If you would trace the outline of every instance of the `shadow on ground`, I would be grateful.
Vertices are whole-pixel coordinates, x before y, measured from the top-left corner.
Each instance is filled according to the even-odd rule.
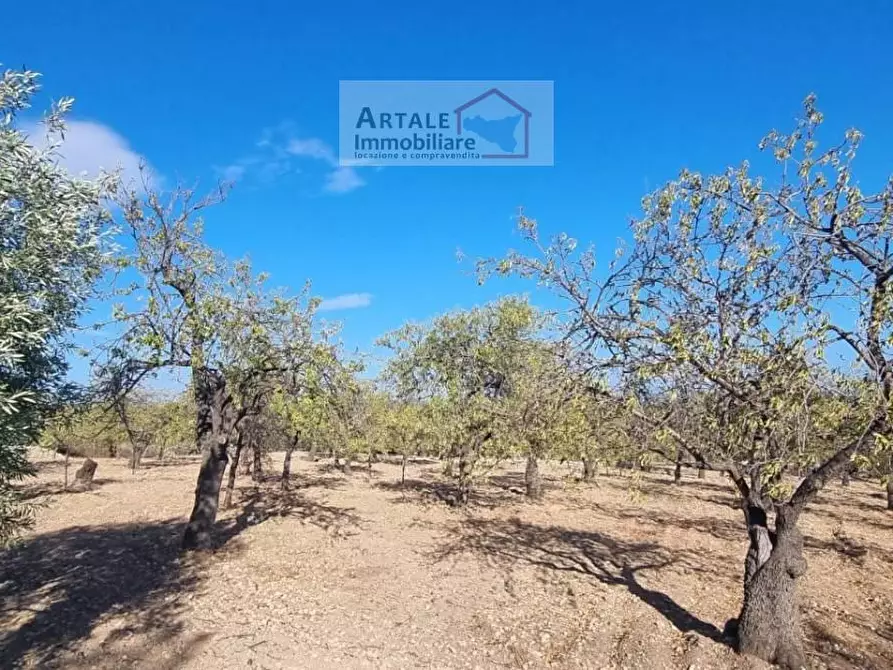
[[[375,487],[385,491],[401,494],[392,502],[405,503],[433,503],[438,502],[453,506],[458,506],[458,490],[455,483],[434,480],[409,478],[404,481],[383,481],[375,483]],[[473,507],[481,507],[490,508],[510,502],[517,502],[517,496],[503,489],[496,489],[477,486],[469,492],[468,506]]]
[[[68,488],[66,489],[63,482],[46,482],[27,484],[16,487],[22,500],[33,500],[40,497],[62,495],[72,495],[84,493],[101,489],[105,485],[122,481],[122,480],[114,478],[104,478],[100,477],[93,480],[89,489],[85,489],[75,484],[73,476]]]
[[[304,490],[314,487],[333,488],[341,485],[336,478],[315,478],[298,482],[285,489],[280,486],[278,481],[274,484],[257,486],[241,491],[240,503],[241,508],[235,517],[218,523],[216,531],[216,546],[220,547],[247,527],[260,524],[270,519],[288,517],[296,518],[302,523],[306,523],[343,536],[352,534],[355,529],[359,528],[363,520],[352,508],[341,507],[310,499],[305,495]]]
[[[682,632],[694,632],[724,644],[731,643],[716,626],[697,617],[662,592],[649,589],[639,582],[637,572],[661,569],[684,560],[677,556],[670,556],[659,544],[648,542],[631,543],[617,540],[601,533],[579,531],[556,526],[540,526],[515,519],[507,521],[499,520],[469,519],[453,528],[444,544],[433,552],[434,561],[441,561],[457,554],[468,553],[483,555],[502,563],[508,570],[519,561],[549,570],[573,572],[592,577],[607,585],[624,587],[633,595],[656,610]],[[699,570],[694,562],[688,562],[686,568]]]
[[[62,656],[79,642],[89,637],[94,627],[108,615],[126,615],[127,625],[113,634],[122,635],[144,633],[170,644],[183,630],[182,614],[186,600],[199,585],[201,577],[193,558],[179,556],[179,545],[184,526],[180,521],[169,520],[164,522],[74,527],[34,537],[0,555],[0,645],[0,667],[11,668],[27,664],[33,667],[59,667]]]
[[[842,622],[832,622],[820,616],[810,616],[805,623],[805,633],[811,645],[810,655],[821,660],[821,667],[832,668],[836,670],[884,670],[893,666],[893,626],[880,629],[873,629],[864,624],[848,619]],[[835,633],[833,629],[840,630],[841,623],[851,626],[851,639],[846,639]]]

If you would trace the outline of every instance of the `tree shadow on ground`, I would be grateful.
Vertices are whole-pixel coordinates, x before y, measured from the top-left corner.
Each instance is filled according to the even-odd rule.
[[[832,630],[829,624],[811,617],[806,620],[805,633],[810,642],[810,655],[820,660],[821,667],[833,668],[837,670],[884,670],[893,666],[893,648],[890,644],[893,639],[888,635],[893,631],[873,630],[864,625],[856,624],[855,630],[851,630],[850,640],[845,639]],[[838,620],[834,624],[835,630],[841,626]]]
[[[71,665],[62,658],[79,642],[89,637],[94,627],[111,614],[126,617],[126,627],[118,630],[117,635],[146,634],[169,645],[184,629],[183,614],[187,600],[201,582],[200,557],[180,556],[179,547],[184,525],[179,519],[159,522],[73,527],[29,538],[0,556],[0,646],[0,667],[11,668],[24,664],[44,668]]]
[[[97,478],[93,480],[88,490],[75,484],[73,475],[67,489],[66,489],[63,482],[44,482],[21,485],[16,487],[22,500],[33,500],[37,498],[61,495],[69,495],[86,493],[100,489],[105,485],[122,481],[116,478]]]
[[[156,459],[143,459],[140,463],[139,467],[137,471],[158,469],[174,467],[180,467],[200,463],[201,459],[200,455],[192,456],[180,456],[167,458],[161,462]]]
[[[678,515],[667,510],[642,507],[632,509],[615,511],[612,515],[622,521],[632,520],[665,528],[669,527],[709,534],[718,539],[733,542],[742,542],[747,540],[747,530],[742,517],[741,522],[718,517],[710,516],[699,517]]]
[[[736,491],[734,484],[729,480],[724,478],[718,481],[715,479],[699,479],[695,477],[689,477],[684,475],[679,482],[674,481],[671,475],[663,476],[652,473],[643,473],[648,485],[666,491],[682,491],[687,494],[693,489],[704,491],[711,491],[719,493],[729,493],[734,495]]]
[[[459,506],[457,487],[455,483],[434,480],[408,479],[404,481],[385,481],[374,483],[375,487],[388,492],[399,493],[400,497],[393,499],[394,503],[444,503],[450,506]],[[502,489],[495,490],[477,486],[470,491],[467,506],[476,507],[492,508],[505,503],[517,501],[517,497]]]
[[[650,542],[625,542],[597,532],[580,531],[556,526],[545,527],[516,520],[469,519],[454,528],[446,542],[431,554],[435,561],[441,561],[451,556],[466,553],[481,555],[501,561],[508,570],[518,561],[549,570],[571,572],[593,577],[601,583],[611,586],[620,586],[656,610],[682,632],[692,631],[722,644],[732,644],[716,626],[699,618],[677,603],[667,594],[643,586],[636,577],[639,572],[664,568],[682,561],[679,557],[671,557],[660,545]],[[687,567],[700,570],[692,561]]]
[[[845,487],[839,486],[829,491],[823,491],[818,498],[810,504],[809,508],[813,513],[825,515],[843,521],[857,521],[871,523],[873,519],[882,519],[891,513],[886,510],[886,494],[881,492],[860,492],[855,486]],[[861,511],[866,514],[856,514]]]
[[[526,495],[526,479],[524,473],[512,472],[496,475],[492,475],[487,478],[487,483],[495,487],[517,495]],[[544,494],[551,490],[555,490],[561,488],[560,481],[553,477],[541,474],[540,478],[542,489]]]
[[[260,524],[270,519],[289,517],[298,519],[300,523],[309,524],[343,536],[355,534],[350,532],[361,526],[363,519],[354,512],[354,508],[341,507],[310,499],[304,494],[302,490],[318,485],[328,487],[327,483],[320,483],[318,479],[306,481],[304,486],[294,486],[284,489],[277,484],[270,486],[257,486],[242,492],[241,509],[234,518],[221,521],[217,526],[215,546],[220,547],[247,527]]]

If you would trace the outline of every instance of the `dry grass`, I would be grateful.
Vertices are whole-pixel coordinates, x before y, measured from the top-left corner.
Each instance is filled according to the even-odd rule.
[[[602,476],[597,486],[577,484],[565,466],[546,467],[549,489],[544,503],[530,504],[515,493],[522,466],[501,471],[479,489],[469,511],[454,510],[441,502],[446,490],[437,464],[410,465],[405,488],[399,485],[400,466],[376,463],[371,478],[359,468],[348,478],[319,464],[296,458],[292,489],[283,494],[273,482],[258,487],[241,477],[235,508],[220,515],[217,552],[209,556],[180,558],[177,545],[194,486],[196,461],[147,466],[133,476],[123,461],[100,460],[97,488],[87,493],[60,493],[61,463],[44,462],[28,490],[43,504],[36,530],[0,560],[0,667],[131,668],[644,668],[760,668],[761,664],[734,655],[720,632],[740,606],[741,574],[746,538],[730,485],[719,475],[674,486],[665,474],[647,474],[640,485],[645,497],[631,498],[626,477]],[[834,485],[803,519],[810,569],[802,584],[803,620],[810,656],[817,668],[893,668],[893,514],[885,513],[878,489],[856,482],[846,490]]]

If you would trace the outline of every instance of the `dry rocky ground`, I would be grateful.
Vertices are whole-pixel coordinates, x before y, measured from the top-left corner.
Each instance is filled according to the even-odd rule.
[[[760,668],[764,665],[735,655],[722,639],[722,626],[740,607],[742,563],[747,541],[729,482],[717,474],[700,481],[689,473],[679,487],[664,472],[643,475],[631,492],[630,478],[614,473],[589,486],[575,482],[570,465],[550,465],[546,500],[533,505],[518,494],[522,465],[501,470],[480,486],[469,511],[453,509],[440,500],[446,487],[436,463],[411,464],[402,489],[399,466],[380,463],[346,476],[323,463],[296,458],[291,492],[280,492],[274,480],[259,486],[240,476],[235,507],[220,514],[216,553],[182,558],[176,549],[191,502],[198,462],[148,463],[134,476],[123,461],[100,460],[94,491],[62,494],[63,465],[43,458],[38,478],[25,485],[34,501],[42,503],[35,530],[0,558],[0,667],[67,668],[592,668]],[[801,588],[804,628],[812,664],[830,668],[892,668],[893,656],[893,514],[885,512],[879,488],[855,482],[848,489],[834,484],[803,519],[810,568]]]

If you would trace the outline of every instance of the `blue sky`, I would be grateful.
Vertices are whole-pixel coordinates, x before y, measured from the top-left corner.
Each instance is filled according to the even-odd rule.
[[[343,322],[346,345],[368,350],[377,336],[410,320],[422,320],[454,307],[478,304],[518,286],[500,283],[479,288],[456,258],[457,247],[470,256],[499,254],[518,243],[512,218],[520,205],[548,231],[564,230],[609,252],[646,193],[684,167],[710,172],[755,155],[757,142],[769,128],[789,129],[806,93],[817,92],[831,138],[850,126],[862,128],[867,138],[859,160],[864,182],[885,179],[893,146],[893,57],[889,45],[893,16],[885,2],[754,2],[624,3],[495,1],[471,3],[279,2],[230,3],[160,1],[149,3],[58,2],[14,3],[2,9],[7,28],[0,43],[0,64],[43,71],[46,95],[76,97],[74,142],[68,158],[81,167],[121,160],[126,167],[142,155],[165,180],[198,180],[210,188],[220,173],[239,178],[230,200],[207,214],[208,239],[233,257],[250,255],[256,267],[272,273],[272,283],[300,287],[310,277],[316,292],[341,307],[327,314]],[[394,167],[341,172],[329,159],[338,141],[338,83],[340,79],[555,80],[554,167]]]

